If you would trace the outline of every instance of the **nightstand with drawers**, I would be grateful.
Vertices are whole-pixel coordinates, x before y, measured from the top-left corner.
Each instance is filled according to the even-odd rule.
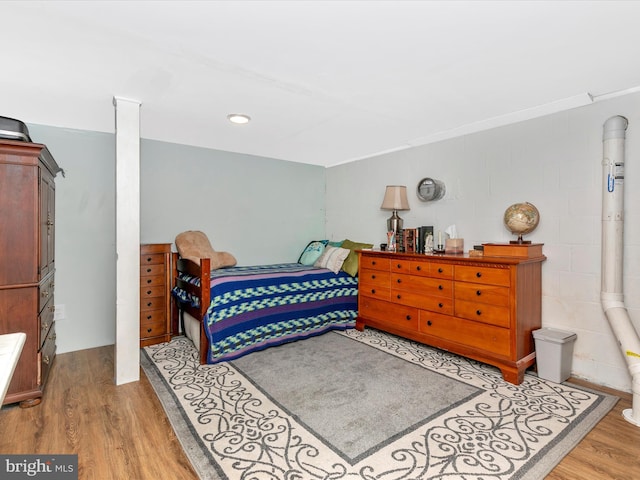
[[[171,283],[170,279],[171,269],[171,244],[142,244],[141,248],[140,267],[140,343],[141,347],[169,341],[171,337],[170,294]]]

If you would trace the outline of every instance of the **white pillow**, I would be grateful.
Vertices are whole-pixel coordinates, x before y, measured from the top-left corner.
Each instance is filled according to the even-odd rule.
[[[337,247],[327,246],[321,256],[314,264],[314,266],[328,269],[337,274],[340,270],[345,260],[349,254],[351,250]]]

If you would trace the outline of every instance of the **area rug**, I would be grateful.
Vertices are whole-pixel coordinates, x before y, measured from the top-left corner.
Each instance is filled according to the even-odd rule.
[[[191,340],[178,336],[170,342],[143,348],[141,358],[143,369],[152,384],[187,455],[201,479],[310,480],[314,479],[385,480],[454,479],[468,480],[543,479],[615,404],[618,398],[568,384],[551,383],[529,373],[518,387],[503,381],[500,372],[493,367],[372,329],[334,332],[257,352],[231,362],[201,366]]]

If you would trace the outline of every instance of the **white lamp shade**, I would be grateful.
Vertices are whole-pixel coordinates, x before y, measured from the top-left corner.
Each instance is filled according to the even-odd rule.
[[[407,196],[406,186],[391,185],[386,187],[385,195],[380,209],[389,210],[408,210],[410,209]]]

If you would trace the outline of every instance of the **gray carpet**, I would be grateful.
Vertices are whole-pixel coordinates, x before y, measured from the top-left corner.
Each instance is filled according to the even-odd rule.
[[[407,479],[542,479],[613,406],[617,398],[566,384],[555,384],[527,374],[519,387],[503,382],[498,369],[370,329],[328,334],[255,353],[229,363],[199,366],[194,346],[184,337],[143,349],[142,364],[192,464],[202,479]]]
[[[233,361],[232,365],[264,393],[322,439],[339,454],[353,463],[384,442],[404,434],[424,423],[443,410],[465,401],[480,393],[479,389],[407,362],[389,354],[335,333],[260,351]],[[273,369],[274,365],[286,366],[287,371],[284,379],[280,369]]]

